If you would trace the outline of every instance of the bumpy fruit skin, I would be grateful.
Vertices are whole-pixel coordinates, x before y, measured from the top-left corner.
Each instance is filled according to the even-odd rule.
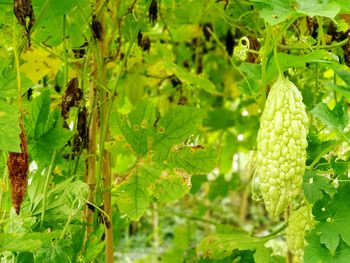
[[[257,140],[257,164],[256,173],[259,179],[260,187],[267,211],[273,217],[275,217],[283,212],[291,202],[299,193],[301,188],[305,167],[307,142],[308,124],[308,118],[305,110],[305,106],[302,101],[302,96],[296,86],[291,82],[281,77],[274,83],[267,98],[265,108],[262,114]]]
[[[311,212],[312,210],[311,206],[301,206],[298,210],[294,211],[290,216],[288,220],[288,226],[286,229],[286,235],[287,243],[288,247],[292,254],[298,257],[300,262],[303,262],[304,251],[305,241],[304,237],[305,235],[305,231],[311,230],[314,224],[314,220]]]

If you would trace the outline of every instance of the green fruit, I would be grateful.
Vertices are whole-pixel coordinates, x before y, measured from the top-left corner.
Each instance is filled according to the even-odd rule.
[[[291,214],[288,220],[288,226],[286,229],[286,234],[287,244],[289,249],[295,256],[299,257],[301,263],[303,260],[305,241],[304,237],[305,235],[305,231],[309,230],[313,227],[314,221],[311,211],[312,211],[311,206],[303,206],[298,209]]]
[[[267,98],[265,108],[262,114],[260,127],[257,139],[257,162],[256,175],[258,176],[260,187],[267,211],[273,218],[283,212],[292,201],[300,193],[305,167],[307,142],[308,122],[308,118],[305,110],[305,106],[302,101],[302,96],[297,87],[291,82],[281,77],[274,83]]]

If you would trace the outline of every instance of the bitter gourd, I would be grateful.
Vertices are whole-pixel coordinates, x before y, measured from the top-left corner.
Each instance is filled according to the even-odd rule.
[[[291,82],[283,77],[279,77],[272,87],[267,98],[264,110],[262,114],[257,139],[257,162],[256,173],[259,180],[260,188],[268,213],[273,217],[282,213],[295,197],[299,194],[301,187],[305,168],[308,126],[308,118],[305,110],[305,106],[302,101],[302,96],[297,87]]]
[[[297,210],[292,212],[288,220],[288,225],[286,229],[286,234],[287,244],[289,249],[293,255],[297,256],[300,262],[303,262],[304,250],[305,242],[304,238],[306,230],[311,230],[314,224],[314,220],[312,216],[311,210],[311,206],[304,205]]]

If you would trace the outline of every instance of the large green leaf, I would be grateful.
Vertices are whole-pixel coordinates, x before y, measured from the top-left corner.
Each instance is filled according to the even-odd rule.
[[[328,149],[329,150],[323,154],[327,154],[329,151],[333,150],[331,146],[335,144],[335,140],[331,140],[323,141],[319,138],[320,136],[318,129],[314,126],[311,126],[309,130],[308,138],[308,142],[307,155],[308,156],[307,163],[309,165],[321,154],[326,150],[324,149]]]
[[[52,227],[56,225],[63,224],[66,222],[68,216],[77,215],[78,219],[80,216],[81,209],[88,195],[88,185],[82,181],[78,180],[71,182],[73,178],[70,178],[58,184],[52,189],[47,193],[46,200],[45,225]],[[28,190],[29,196],[31,200],[32,205],[31,209],[31,213],[36,216],[40,216],[42,212],[43,201],[44,195],[37,188],[43,185],[37,181],[41,179],[44,182],[44,178],[39,176],[41,174],[35,174],[34,185],[29,185]],[[33,197],[34,193],[36,195]]]
[[[344,98],[340,100],[332,110],[328,108],[328,106],[324,103],[320,103],[310,112],[314,115],[313,116],[320,120],[320,121],[331,129],[335,130],[341,137],[346,137],[343,130],[347,126],[349,119],[347,108],[348,108],[346,103],[345,102]]]
[[[59,238],[60,232],[40,233],[34,233],[5,233],[0,235],[0,253],[6,251],[13,251],[17,252],[24,251],[33,251],[39,249],[42,243],[46,242],[55,238]]]
[[[278,65],[281,70],[285,71],[291,68],[304,68],[307,63],[331,63],[330,61],[335,62],[336,58],[333,54],[324,50],[315,50],[315,51],[302,55],[294,55],[282,53],[277,53]],[[276,61],[273,56],[268,63],[267,72],[267,78],[272,79],[276,77],[279,73],[276,63]]]
[[[30,155],[32,155],[37,161],[47,163],[50,161],[53,151],[61,149],[71,137],[71,132],[67,129],[63,129],[60,113],[58,109],[56,109],[52,112],[50,112],[50,94],[49,90],[44,90],[41,95],[33,100],[29,114],[25,120],[26,122],[26,126],[28,141]]]
[[[211,235],[203,239],[197,249],[197,254],[210,259],[219,260],[227,257],[231,255],[233,251],[237,249],[242,250],[250,250],[255,251],[254,256],[255,262],[260,263],[269,263],[271,259],[270,250],[264,246],[265,240],[261,238],[254,237],[248,236],[246,233],[240,232],[239,233],[225,234],[217,234]]]
[[[272,25],[274,25],[280,23],[284,21],[288,18],[296,14],[295,10],[292,9],[288,1],[280,0],[275,0],[271,1],[265,0],[252,0],[253,2],[262,3],[264,4],[261,7],[260,16]]]
[[[35,31],[33,36],[34,40],[40,43],[43,42],[47,45],[56,46],[62,43],[64,39],[64,33],[68,36],[67,38],[71,46],[77,47],[82,45],[85,41],[84,34],[89,28],[89,18],[91,14],[90,5],[88,0],[65,0],[61,1],[45,0],[38,0],[33,2],[33,6],[36,17]],[[64,16],[66,16],[66,19],[64,23]]]
[[[171,153],[169,160],[166,165],[171,168],[181,168],[188,172],[192,174],[197,173],[209,173],[215,167],[216,163],[216,153],[212,150],[206,150],[199,147],[199,150],[195,147],[185,147],[175,152]]]
[[[17,80],[16,72],[12,70],[12,71],[8,69],[3,69],[2,73],[0,77],[0,97],[3,98],[17,98],[18,93]],[[32,83],[22,72],[21,77],[21,93],[23,94],[28,91],[28,90],[32,85]]]
[[[304,194],[307,200],[312,204],[322,199],[325,193],[332,195],[336,192],[336,189],[332,186],[331,181],[327,178],[322,176],[316,175],[316,173],[311,171],[307,171],[304,176],[304,180],[303,187]]]
[[[254,2],[263,4],[260,7],[260,16],[268,22],[269,24],[274,25],[278,24],[292,17],[304,16],[308,16],[312,17],[317,16],[322,16],[327,17],[332,19],[340,12],[341,8],[339,4],[333,1],[325,0],[321,1],[317,0],[297,0],[293,1],[279,0],[251,0]]]
[[[340,5],[330,0],[321,0],[323,1],[315,0],[298,0],[296,1],[297,5],[297,10],[298,14],[301,14],[312,17],[317,16],[322,16],[327,17],[332,19],[339,13],[341,9]]]
[[[316,229],[310,235],[306,236],[307,245],[305,246],[304,262],[313,263],[325,262],[340,263],[348,263],[350,256],[350,247],[344,241],[340,240],[340,243],[334,254],[328,250],[326,246],[320,243],[319,236]]]
[[[333,255],[334,255],[340,241],[340,238],[345,241],[346,244],[350,245],[350,227],[348,223],[350,220],[350,202],[348,196],[350,189],[350,184],[346,184],[339,187],[337,193],[331,198],[327,195],[324,196],[324,198],[316,203],[313,208],[313,214],[315,217],[315,219],[320,222],[316,225],[315,231],[320,232],[320,242],[326,246]]]
[[[71,240],[67,239],[56,239],[58,240],[53,240],[42,244],[41,248],[38,252],[35,258],[35,263],[56,263],[67,262],[71,261],[72,258],[74,253],[72,245]]]
[[[216,89],[213,83],[207,78],[201,75],[196,75],[189,72],[185,69],[172,62],[168,61],[161,61],[152,66],[151,70],[157,72],[159,72],[166,71],[167,75],[172,76],[170,75],[175,75],[184,83],[193,85],[198,88],[202,89],[208,92],[209,93],[214,94],[216,93]]]
[[[203,119],[203,112],[196,108],[181,106],[176,106],[178,107],[171,108],[164,117],[162,117],[156,126],[157,130],[154,136],[153,146],[154,154],[154,160],[160,162],[166,160],[169,156],[173,146],[177,144],[183,143],[190,135],[194,135],[196,133],[197,127]]]
[[[152,103],[145,101],[141,101],[134,110],[128,115],[123,115],[119,117],[119,125],[122,132],[124,136],[136,153],[137,155],[141,156],[145,155],[148,151],[149,139],[152,135],[154,129],[153,125],[155,121],[155,109]]]
[[[184,175],[180,175],[172,173],[167,172],[163,172],[161,177],[159,181],[157,181],[156,188],[154,192],[154,196],[157,198],[159,203],[163,204],[177,200],[181,198],[187,193],[189,192],[190,188],[190,183],[189,178]]]
[[[150,167],[143,166],[139,168],[124,181],[116,187],[117,198],[116,198],[119,209],[122,213],[126,213],[128,217],[135,221],[139,220],[146,210],[149,204],[153,189],[155,188],[155,184],[160,175],[161,171],[157,169]]]

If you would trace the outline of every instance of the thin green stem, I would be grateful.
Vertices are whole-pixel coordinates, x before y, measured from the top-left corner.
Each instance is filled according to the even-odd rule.
[[[2,205],[3,192],[2,187],[0,187],[0,209]],[[4,169],[2,181],[5,185],[5,183],[7,173],[7,169]],[[6,164],[7,158],[7,156],[5,152],[3,152],[3,157]],[[1,209],[0,211],[1,213]]]
[[[278,70],[280,76],[284,77],[283,72],[280,66],[278,59],[277,47],[277,43],[275,43],[274,46],[274,58],[276,66]]]
[[[265,39],[265,43],[264,50],[262,58],[262,88],[261,92],[263,101],[263,105],[265,104],[267,91],[267,79],[266,75],[267,71],[267,64],[269,49],[271,38],[271,34],[270,30],[267,30],[267,33]],[[265,23],[265,27],[267,28],[267,26]]]
[[[323,26],[323,17],[319,16],[317,16],[317,21],[319,26],[318,27],[317,45],[317,48],[325,43],[324,37]]]
[[[23,109],[21,93],[21,83],[20,64],[19,60],[20,54],[20,50],[18,50],[16,34],[16,20],[14,20],[13,27],[13,46],[15,63],[16,69],[17,89],[17,93],[18,99],[17,97],[18,102],[18,106],[20,114],[20,124],[23,125]]]
[[[317,45],[305,47],[299,46],[294,46],[282,45],[278,45],[279,48],[286,50],[305,50],[322,49],[330,49],[343,46],[347,44],[348,43],[348,39],[345,39],[341,41],[333,44],[327,45]]]
[[[70,214],[69,214],[65,225],[63,229],[59,239],[63,239],[65,236],[68,229],[69,225],[70,224],[72,219],[72,215]]]
[[[287,225],[285,222],[281,227],[269,234],[270,235],[263,236],[264,239],[272,239],[279,235],[287,226]]]
[[[43,195],[43,201],[41,217],[40,226],[40,231],[42,231],[45,218],[46,205],[47,197],[48,187],[50,180],[50,178],[53,168],[56,157],[56,151],[54,151],[52,155],[52,156],[46,176]]]
[[[68,81],[68,68],[69,70],[68,63],[68,57],[67,40],[67,31],[66,33],[67,22],[66,15],[64,15],[63,18],[63,44],[64,54],[64,58],[65,66],[64,64],[65,69],[64,73],[64,85],[67,85]]]

